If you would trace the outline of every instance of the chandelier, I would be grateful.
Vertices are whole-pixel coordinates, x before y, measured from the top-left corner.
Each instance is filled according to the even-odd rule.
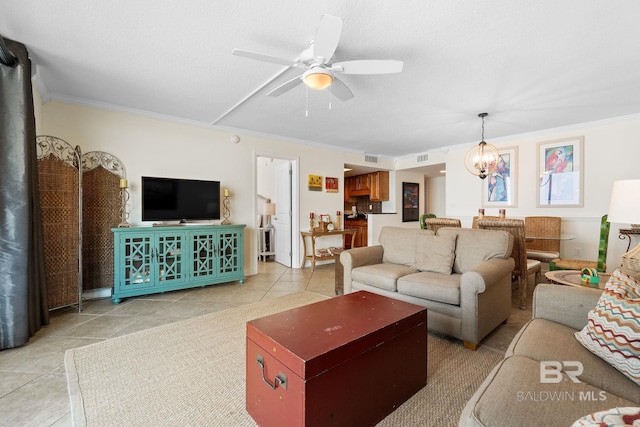
[[[497,169],[497,160],[499,156],[498,152],[495,146],[487,143],[484,139],[484,120],[488,115],[488,113],[481,113],[477,115],[482,119],[482,137],[480,143],[476,146],[472,147],[466,154],[465,159],[465,166],[470,173],[477,176],[481,179],[485,179],[489,175]]]

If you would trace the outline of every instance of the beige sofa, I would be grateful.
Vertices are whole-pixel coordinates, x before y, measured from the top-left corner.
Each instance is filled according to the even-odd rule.
[[[459,423],[460,427],[479,426],[570,426],[577,420],[591,413],[618,407],[631,407],[640,406],[640,387],[605,361],[582,346],[574,336],[575,332],[583,328],[587,322],[587,312],[595,307],[602,290],[547,284],[537,284],[534,294],[533,319],[527,323],[515,337],[501,362],[493,370],[465,406]],[[561,379],[557,371],[542,372],[541,361],[550,361],[565,371]],[[575,382],[571,379],[580,367],[582,371]]]
[[[383,227],[379,237],[379,245],[353,249],[343,252],[339,258],[344,269],[344,293],[365,290],[428,307],[428,328],[462,340],[468,348],[475,349],[482,339],[508,318],[511,308],[511,274],[515,263],[510,257],[513,245],[513,237],[508,232],[460,228],[442,228],[437,231],[391,227]]]

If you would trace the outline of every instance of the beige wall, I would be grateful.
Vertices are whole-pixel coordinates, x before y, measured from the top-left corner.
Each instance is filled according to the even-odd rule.
[[[141,175],[149,175],[220,180],[223,187],[231,189],[231,221],[248,225],[246,245],[247,275],[257,272],[255,244],[255,197],[256,190],[255,159],[257,155],[298,159],[299,165],[298,176],[293,177],[299,185],[299,203],[294,208],[299,229],[307,229],[309,212],[335,212],[343,208],[343,179],[340,180],[340,193],[307,191],[307,174],[343,177],[343,163],[363,164],[363,157],[356,153],[337,151],[322,147],[287,142],[238,133],[242,140],[237,144],[230,142],[232,133],[193,125],[51,101],[36,107],[38,133],[54,135],[82,148],[83,152],[98,150],[115,154],[124,163],[131,186],[131,223],[143,225],[140,220],[139,184]],[[630,117],[541,132],[534,135],[488,140],[499,147],[518,146],[518,206],[507,208],[507,216],[521,218],[527,215],[562,215],[565,232],[574,234],[576,239],[562,243],[563,256],[573,257],[578,249],[584,258],[594,259],[597,254],[599,217],[607,212],[612,182],[617,179],[640,178],[636,162],[640,157],[640,117]],[[536,155],[538,142],[581,135],[585,137],[584,154],[584,206],[577,208],[536,208],[537,180]],[[446,163],[446,179],[436,185],[436,189],[446,188],[437,195],[445,201],[446,210],[437,216],[459,217],[467,227],[481,204],[481,181],[467,172],[463,163],[468,145],[432,151],[429,155],[431,164]],[[381,159],[380,167],[393,170],[391,181],[391,201],[383,204],[383,212],[401,212],[399,201],[401,182],[406,181],[424,183],[422,176],[403,170],[420,166],[411,158],[402,159]],[[617,236],[617,229],[628,224],[613,224],[609,248],[609,266],[616,267],[626,246]],[[399,215],[385,217],[380,223],[410,226],[415,224],[403,224]],[[370,241],[377,241],[376,227],[372,227]],[[299,256],[299,246],[292,249]],[[421,213],[426,201],[421,200]],[[326,241],[329,246],[339,243]]]
[[[517,207],[507,207],[507,217],[523,218],[529,215],[542,215],[561,216],[563,220],[563,232],[576,236],[575,240],[562,241],[561,252],[563,257],[575,258],[578,250],[581,254],[580,259],[597,259],[600,217],[607,213],[612,185],[615,180],[640,178],[637,161],[640,157],[640,117],[628,117],[539,132],[533,135],[487,140],[499,148],[518,146]],[[584,183],[584,207],[558,208],[537,208],[536,203],[538,184],[537,159],[538,143],[584,135]],[[443,216],[460,218],[465,226],[470,226],[472,218],[482,203],[482,181],[467,172],[464,166],[464,157],[470,145],[437,150],[429,154],[431,164],[446,163],[446,211]],[[618,239],[618,230],[630,224],[612,224],[609,242],[608,259],[609,270],[620,265],[621,256],[627,248],[627,242]],[[399,166],[405,168],[414,168],[418,165],[408,159],[401,159]],[[486,215],[497,215],[497,208],[486,208]]]

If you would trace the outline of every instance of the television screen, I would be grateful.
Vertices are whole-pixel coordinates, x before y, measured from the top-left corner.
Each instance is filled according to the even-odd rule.
[[[214,181],[151,177],[142,176],[142,221],[201,220],[220,219],[220,181]]]

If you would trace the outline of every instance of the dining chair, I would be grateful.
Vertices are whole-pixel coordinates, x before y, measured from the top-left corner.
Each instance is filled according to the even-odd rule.
[[[534,285],[540,282],[541,274],[541,261],[526,258],[526,244],[524,220],[518,219],[490,219],[482,218],[477,221],[478,228],[482,229],[499,230],[507,231],[513,235],[514,239],[513,251],[511,255],[515,262],[515,266],[512,274],[518,280],[519,292],[519,305],[521,309],[526,309],[527,289],[528,279],[529,275],[534,274]]]
[[[606,261],[608,246],[608,241],[610,228],[610,224],[608,221],[608,214],[601,217],[600,233],[599,248],[597,261],[572,259],[556,258],[549,262],[549,270],[580,270],[584,268],[593,268],[600,272],[606,272]]]
[[[477,223],[480,218],[481,220],[481,217],[477,216],[474,216],[472,222],[472,228],[476,229],[479,228]],[[498,216],[489,216],[485,215],[484,217],[483,215],[482,219],[493,220],[497,220],[502,219]]]
[[[561,217],[551,216],[528,216],[524,218],[525,224],[525,232],[527,237],[526,248],[527,259],[534,259],[547,263],[555,259],[560,257]]]
[[[426,229],[436,232],[439,228],[444,227],[454,227],[461,228],[461,220],[454,218],[425,218],[424,220]]]

